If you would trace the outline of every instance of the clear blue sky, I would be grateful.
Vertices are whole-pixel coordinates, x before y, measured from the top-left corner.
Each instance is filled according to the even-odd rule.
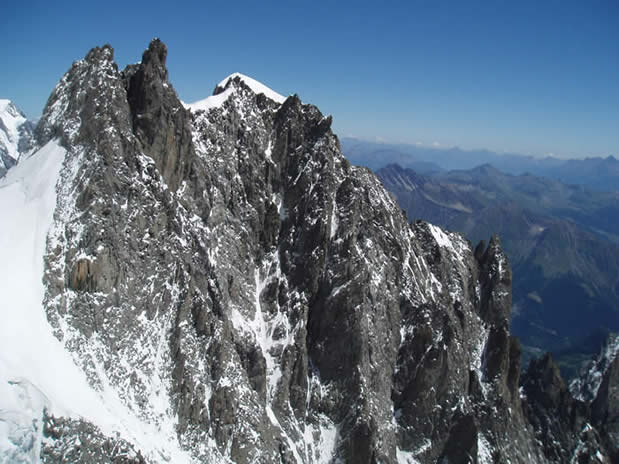
[[[82,58],[93,45],[112,44],[119,67],[138,60],[151,39],[158,35],[168,46],[168,65],[172,82],[182,100],[193,101],[209,95],[216,83],[232,72],[244,72],[283,94],[298,93],[303,101],[316,104],[323,112],[334,116],[334,128],[338,134],[383,139],[387,141],[433,144],[536,154],[552,153],[566,157],[619,154],[619,1],[524,1],[385,2],[251,2],[235,1],[163,3],[124,0],[95,2],[4,2],[0,16],[0,98],[10,98],[31,117],[38,117],[54,85],[74,60]]]

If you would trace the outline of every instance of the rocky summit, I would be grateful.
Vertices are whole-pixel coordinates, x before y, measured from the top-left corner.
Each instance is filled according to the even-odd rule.
[[[181,102],[168,79],[166,46],[155,38],[138,63],[119,71],[110,46],[95,48],[69,69],[52,93],[34,133],[40,150],[10,170],[0,186],[0,193],[24,181],[19,172],[49,155],[58,159],[42,253],[42,304],[36,309],[46,320],[14,341],[20,353],[32,345],[49,361],[34,373],[4,354],[0,361],[0,391],[15,401],[0,403],[0,455],[5,462],[162,463],[499,463],[610,462],[617,457],[611,436],[616,403],[595,397],[588,400],[573,399],[549,357],[534,364],[520,381],[520,343],[509,332],[512,273],[497,236],[473,248],[464,238],[424,222],[411,223],[370,170],[351,166],[342,155],[329,118],[294,95],[285,98],[245,75],[233,74],[216,86],[213,96],[192,105]],[[598,389],[605,397],[616,393],[611,384]],[[616,368],[603,374],[616,383]]]

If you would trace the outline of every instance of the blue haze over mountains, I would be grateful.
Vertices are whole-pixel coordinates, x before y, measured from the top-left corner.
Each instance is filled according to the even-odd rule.
[[[343,151],[352,163],[368,167],[373,170],[395,163],[403,167],[413,169],[422,174],[426,174],[444,170],[464,170],[487,164],[505,173],[518,175],[527,173],[542,177],[546,177],[570,184],[583,185],[598,191],[612,191],[619,190],[619,161],[612,153],[605,157],[590,157],[583,159],[562,159],[550,156],[542,157],[508,153],[502,154],[487,150],[464,150],[457,147],[448,148],[432,147],[426,145],[394,144],[368,141],[355,138],[343,137],[341,141]]]

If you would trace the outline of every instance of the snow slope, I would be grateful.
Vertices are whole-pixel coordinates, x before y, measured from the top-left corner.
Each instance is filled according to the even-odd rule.
[[[56,141],[50,141],[44,147],[9,171],[0,182],[0,209],[3,213],[3,224],[0,228],[0,293],[0,399],[0,462],[39,462],[43,409],[56,416],[87,419],[98,425],[105,434],[118,432],[139,444],[146,454],[161,454],[174,457],[174,462],[187,462],[185,454],[178,449],[178,444],[162,439],[157,431],[135,418],[109,388],[98,393],[89,385],[84,374],[60,342],[53,335],[43,307],[44,287],[42,281],[47,235],[52,224],[56,201],[56,185],[66,152]]]
[[[0,460],[11,462],[38,462],[39,454],[42,413],[44,408],[55,414],[75,417],[96,414],[103,424],[109,423],[97,409],[100,402],[94,391],[87,384],[86,379],[57,339],[53,336],[42,305],[44,290],[42,280],[47,233],[51,226],[56,202],[55,187],[66,151],[54,141],[50,141],[47,145],[12,169],[0,182],[0,209],[3,213],[3,226],[0,230],[0,293],[2,297],[0,308],[0,417]]]
[[[0,208],[4,216],[3,226],[0,230],[0,293],[3,297],[0,307],[0,422],[0,456],[11,461],[38,461],[38,451],[35,445],[25,457],[18,443],[34,438],[33,421],[40,421],[42,408],[50,405],[51,397],[59,409],[64,409],[76,398],[83,398],[81,389],[85,384],[71,360],[51,333],[42,305],[44,290],[42,282],[43,264],[47,233],[51,225],[56,201],[55,186],[66,151],[53,141],[10,171],[0,182]]]

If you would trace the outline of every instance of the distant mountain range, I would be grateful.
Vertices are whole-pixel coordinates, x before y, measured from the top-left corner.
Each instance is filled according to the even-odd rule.
[[[514,334],[520,337],[529,355],[541,354],[545,350],[565,351],[574,343],[601,329],[619,330],[619,192],[607,193],[597,192],[581,186],[569,186],[559,182],[530,175],[515,176],[502,173],[488,164],[466,171],[439,172],[431,175],[423,175],[396,165],[390,165],[377,171],[377,175],[407,213],[410,220],[423,219],[463,234],[475,243],[493,234],[498,234],[509,258],[514,272],[513,297],[514,308],[512,326]]]
[[[502,172],[517,175],[528,173],[557,180],[569,184],[583,185],[598,191],[619,191],[619,161],[613,156],[566,160],[553,157],[538,158],[519,154],[502,154],[486,150],[463,150],[457,147],[447,149],[418,145],[378,143],[354,138],[341,138],[342,151],[352,163],[368,167],[374,170],[396,163],[403,167],[413,169],[424,175],[440,171],[461,170],[471,169],[484,164],[490,164]]]

